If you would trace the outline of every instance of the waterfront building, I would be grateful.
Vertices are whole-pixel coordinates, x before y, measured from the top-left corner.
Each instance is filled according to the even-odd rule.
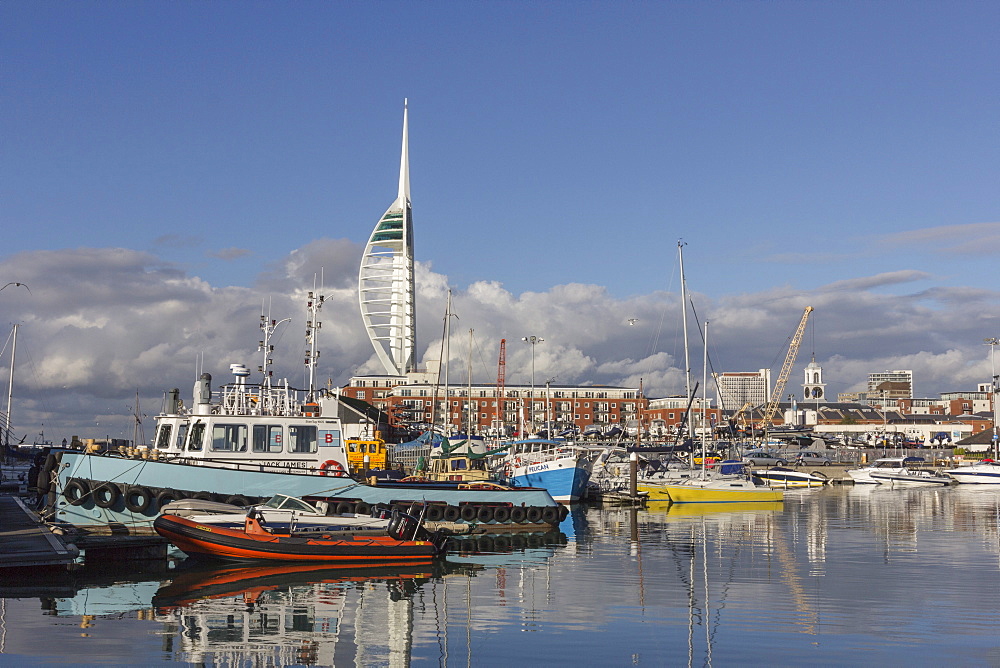
[[[688,398],[684,396],[673,396],[663,398],[649,399],[647,407],[644,412],[643,422],[651,436],[658,436],[675,433],[678,426],[682,423],[689,404]],[[722,419],[722,412],[718,407],[713,407],[711,398],[703,401],[701,397],[695,397],[690,403],[690,425],[692,433],[698,433],[702,426],[715,427]]]
[[[407,377],[389,376],[359,376],[351,378],[340,394],[370,402],[376,408],[387,413],[393,424],[426,427],[433,423],[447,425],[448,430],[490,435],[508,435],[522,431],[531,433],[546,429],[554,433],[572,428],[582,431],[594,427],[605,431],[617,426],[624,428],[630,423],[637,424],[641,414],[646,425],[647,401],[637,388],[630,388],[596,385],[556,385],[549,383],[540,387],[510,385],[504,386],[502,399],[497,384],[479,384],[444,387],[436,384],[436,373],[414,372]]]
[[[737,410],[744,405],[758,406],[770,401],[770,369],[761,369],[757,372],[734,372],[712,373],[717,388],[717,403],[723,410]]]
[[[407,106],[404,101],[404,111],[400,168],[397,197],[378,221],[364,250],[359,271],[359,301],[363,323],[377,355],[387,374],[400,377],[415,369],[416,349],[416,330],[413,235],[408,162],[408,129]]]
[[[913,391],[913,379],[912,370],[886,370],[888,371],[870,373],[868,378],[867,391],[869,399],[874,397],[891,398],[902,398],[914,396]]]

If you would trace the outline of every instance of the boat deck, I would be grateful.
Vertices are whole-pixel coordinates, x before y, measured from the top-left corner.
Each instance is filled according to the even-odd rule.
[[[66,565],[75,561],[80,551],[74,546],[64,544],[19,498],[10,496],[0,496],[0,569]]]

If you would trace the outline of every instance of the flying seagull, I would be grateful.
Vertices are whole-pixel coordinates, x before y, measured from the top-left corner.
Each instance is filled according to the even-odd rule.
[[[26,284],[18,282],[10,282],[8,283],[2,287],[0,287],[0,290],[2,290],[9,286],[14,285],[12,286],[19,287],[25,287],[26,291],[27,289],[30,294],[30,289]]]

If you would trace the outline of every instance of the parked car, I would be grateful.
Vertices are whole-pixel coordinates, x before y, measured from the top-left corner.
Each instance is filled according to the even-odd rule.
[[[805,465],[820,465],[827,466],[833,463],[829,457],[822,453],[814,451],[800,451],[790,454],[788,458],[798,464]]]
[[[788,464],[788,459],[777,452],[765,450],[752,450],[745,453],[742,460],[746,464],[757,466],[780,466]]]

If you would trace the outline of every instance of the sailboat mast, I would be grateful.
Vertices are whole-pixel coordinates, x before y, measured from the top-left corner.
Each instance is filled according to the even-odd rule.
[[[684,271],[683,256],[683,246],[686,244],[682,241],[678,241],[679,264],[681,288],[682,316],[682,325],[684,346],[685,368],[685,380],[686,396],[689,401],[692,397],[691,392],[691,368],[689,352],[687,314],[687,304],[686,279]]]
[[[437,426],[438,396],[442,378],[442,370],[445,374],[445,391],[444,395],[445,417],[445,422],[447,422],[448,403],[446,351],[447,349],[446,343],[449,335],[449,326],[451,314],[451,299],[452,293],[450,287],[447,294],[446,307],[444,318],[436,381],[433,392],[430,428],[433,433]]]
[[[18,323],[13,325],[12,342],[8,395],[7,410],[5,422],[5,444],[9,446],[10,440],[11,421],[12,399],[15,361],[17,333],[19,327]]]
[[[708,328],[709,322],[706,320],[704,330],[703,376],[702,383],[702,418],[701,423],[702,437],[701,441],[702,445],[702,463],[703,473],[706,466],[707,452],[706,432],[707,418],[707,380],[708,358]]]

